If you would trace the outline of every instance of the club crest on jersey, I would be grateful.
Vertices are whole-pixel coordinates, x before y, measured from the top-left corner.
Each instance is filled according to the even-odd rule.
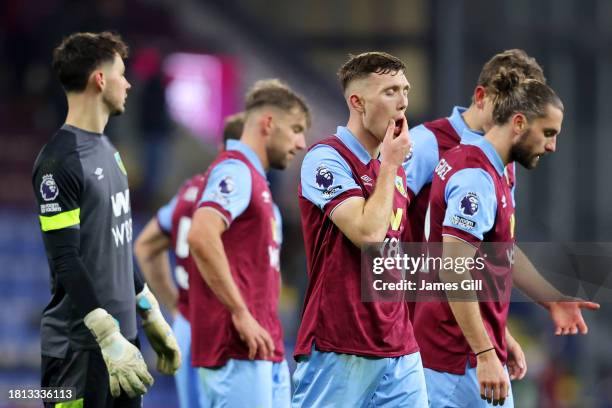
[[[59,189],[54,179],[52,174],[43,175],[42,180],[40,187],[40,191],[42,198],[46,201],[51,201],[56,199],[59,194]]]
[[[395,186],[397,190],[398,190],[403,197],[407,197],[406,191],[404,187],[402,177],[398,175],[396,175],[395,182]]]
[[[472,192],[468,192],[461,200],[460,203],[460,209],[462,213],[467,216],[474,216],[479,210],[479,200],[477,194]]]
[[[235,184],[231,176],[228,176],[224,178],[219,182],[218,189],[221,194],[228,195],[232,193],[235,189]]]
[[[119,152],[115,152],[114,156],[117,164],[122,173],[127,176],[127,172],[125,167],[120,156]]]

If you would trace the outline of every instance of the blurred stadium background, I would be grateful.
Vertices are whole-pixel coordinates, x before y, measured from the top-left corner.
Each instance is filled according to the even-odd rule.
[[[37,152],[64,120],[66,106],[61,88],[50,69],[51,51],[63,36],[75,31],[117,30],[131,46],[127,75],[132,84],[125,115],[111,120],[106,132],[120,150],[129,173],[136,235],[153,213],[172,196],[182,180],[206,167],[218,150],[223,116],[240,110],[245,89],[259,78],[280,77],[306,96],[314,113],[314,125],[309,134],[309,144],[335,131],[335,126],[346,122],[347,114],[334,73],[349,53],[381,49],[401,57],[408,64],[407,76],[412,85],[408,115],[410,125],[449,114],[454,104],[468,105],[481,65],[494,54],[507,48],[523,48],[542,64],[549,81],[565,101],[565,119],[556,154],[543,161],[531,175],[519,170],[517,196],[519,241],[612,241],[611,136],[607,125],[612,113],[612,2],[608,0],[346,0],[293,2],[280,0],[70,0],[3,0],[0,4],[0,262],[0,406],[35,406],[8,401],[8,388],[36,387],[39,383],[39,318],[49,298],[49,274],[39,230],[31,184],[31,171]],[[517,408],[612,407],[612,305],[604,304],[598,313],[588,314],[589,336],[555,338],[547,313],[533,304],[518,303],[511,306],[511,327],[526,352],[529,370],[527,378],[513,384]],[[289,171],[271,174],[273,193],[284,214],[283,291],[281,308],[289,357],[295,337],[306,281],[305,263],[296,194],[300,157]],[[176,406],[173,379],[160,377],[145,399],[146,407]]]

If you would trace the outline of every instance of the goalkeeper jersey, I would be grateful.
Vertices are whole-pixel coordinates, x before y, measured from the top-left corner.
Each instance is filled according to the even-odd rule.
[[[36,160],[33,171],[33,186],[37,201],[40,226],[43,233],[66,228],[80,229],[80,255],[101,306],[118,321],[122,335],[128,339],[134,339],[137,334],[136,326],[134,276],[132,260],[132,222],[127,174],[119,154],[105,135],[82,130],[65,124],[43,148]],[[51,300],[43,312],[41,327],[41,346],[43,355],[62,359],[69,347],[73,349],[96,348],[97,344],[82,320],[74,304],[59,283],[50,261],[51,273]]]

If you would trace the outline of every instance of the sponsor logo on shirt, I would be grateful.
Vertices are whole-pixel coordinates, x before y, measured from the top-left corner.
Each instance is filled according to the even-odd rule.
[[[364,183],[364,185],[371,186],[372,186],[373,179],[367,175],[364,175],[360,177]]]
[[[59,189],[54,179],[52,174],[43,175],[42,180],[40,187],[40,192],[42,197],[44,201],[53,201],[58,197],[59,193]]]
[[[476,222],[457,215],[454,215],[451,219],[451,223],[465,230],[473,230],[476,226]]]
[[[41,214],[43,214],[53,212],[60,212],[62,211],[61,206],[57,203],[50,203],[48,204],[41,204],[40,206],[40,210]]]
[[[476,215],[479,210],[479,199],[477,193],[469,192],[461,199],[460,204],[460,209],[463,214],[467,216],[472,216]]]
[[[267,191],[263,191],[261,195],[264,203],[271,203],[271,197],[269,192]]]
[[[95,169],[94,174],[97,178],[98,180],[102,180],[104,177],[103,173],[103,169],[99,167]]]

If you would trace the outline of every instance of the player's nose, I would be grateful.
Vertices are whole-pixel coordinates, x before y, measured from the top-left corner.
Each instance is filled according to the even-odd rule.
[[[554,153],[556,150],[556,142],[557,138],[555,135],[548,140],[545,146],[546,151],[552,153]]]
[[[296,139],[296,143],[295,145],[296,149],[300,150],[304,150],[306,148],[305,135],[304,133],[300,133],[297,137]]]

